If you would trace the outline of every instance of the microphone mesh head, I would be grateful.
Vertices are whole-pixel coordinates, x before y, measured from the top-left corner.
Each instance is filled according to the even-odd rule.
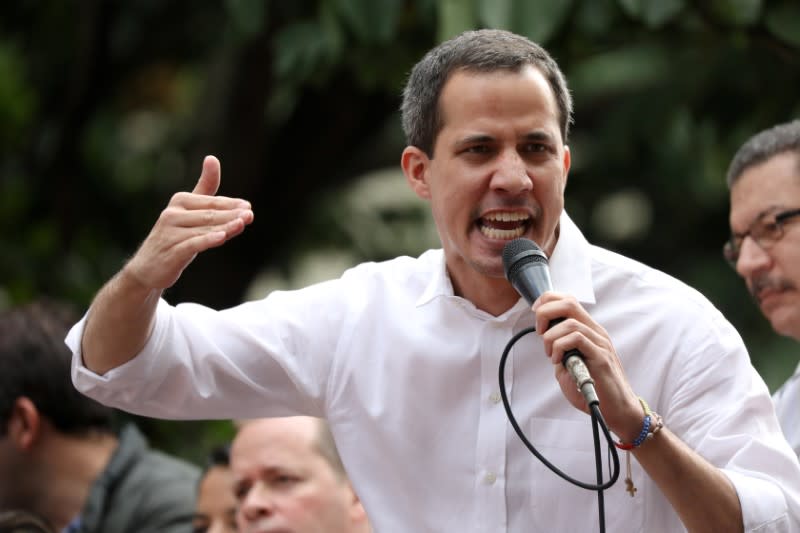
[[[511,281],[516,277],[516,273],[522,268],[531,263],[542,263],[547,264],[547,258],[542,250],[534,241],[523,238],[519,238],[510,241],[505,245],[502,254],[503,261],[506,278]]]

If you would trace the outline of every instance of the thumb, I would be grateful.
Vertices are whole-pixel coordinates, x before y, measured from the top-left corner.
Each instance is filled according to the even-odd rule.
[[[221,179],[221,173],[220,162],[216,157],[209,155],[204,158],[203,162],[201,175],[195,187],[192,192],[196,194],[212,196],[217,193]]]

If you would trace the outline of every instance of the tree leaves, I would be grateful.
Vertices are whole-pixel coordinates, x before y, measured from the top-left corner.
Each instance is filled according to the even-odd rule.
[[[348,29],[352,31],[359,42],[365,43],[388,44],[395,35],[402,6],[402,0],[332,0],[331,4],[341,17]]]
[[[788,44],[800,47],[800,6],[795,3],[786,3],[778,5],[770,5],[766,13],[764,20],[765,27],[774,35]]]
[[[620,4],[624,9],[628,15],[641,20],[649,27],[654,28],[660,27],[669,22],[681,12],[685,4],[685,0],[619,0]]]

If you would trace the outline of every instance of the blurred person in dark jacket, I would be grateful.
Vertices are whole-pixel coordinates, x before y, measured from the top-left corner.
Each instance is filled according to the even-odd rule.
[[[192,533],[233,533],[237,531],[236,522],[236,502],[233,489],[233,477],[229,462],[229,445],[215,447],[211,452],[205,468],[201,476],[198,486],[195,514],[192,523]]]
[[[730,221],[731,236],[724,248],[725,258],[742,278],[759,308],[777,333],[800,341],[800,119],[764,130],[755,135],[742,145],[732,160],[726,177],[730,192]],[[795,452],[800,458],[800,365],[793,374],[773,396],[777,414],[784,433]]]
[[[0,312],[0,510],[9,509],[27,510],[43,517],[64,533],[189,532],[199,469],[177,459],[150,449],[143,435],[132,425],[126,425],[118,436],[112,428],[113,411],[77,392],[70,381],[70,353],[62,340],[73,317],[66,306],[44,301]]]

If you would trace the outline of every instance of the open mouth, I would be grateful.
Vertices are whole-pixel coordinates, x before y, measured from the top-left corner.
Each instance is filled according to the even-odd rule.
[[[477,220],[477,224],[480,231],[486,238],[501,240],[508,240],[518,238],[525,234],[531,223],[529,214],[522,212],[493,212],[482,217]]]

